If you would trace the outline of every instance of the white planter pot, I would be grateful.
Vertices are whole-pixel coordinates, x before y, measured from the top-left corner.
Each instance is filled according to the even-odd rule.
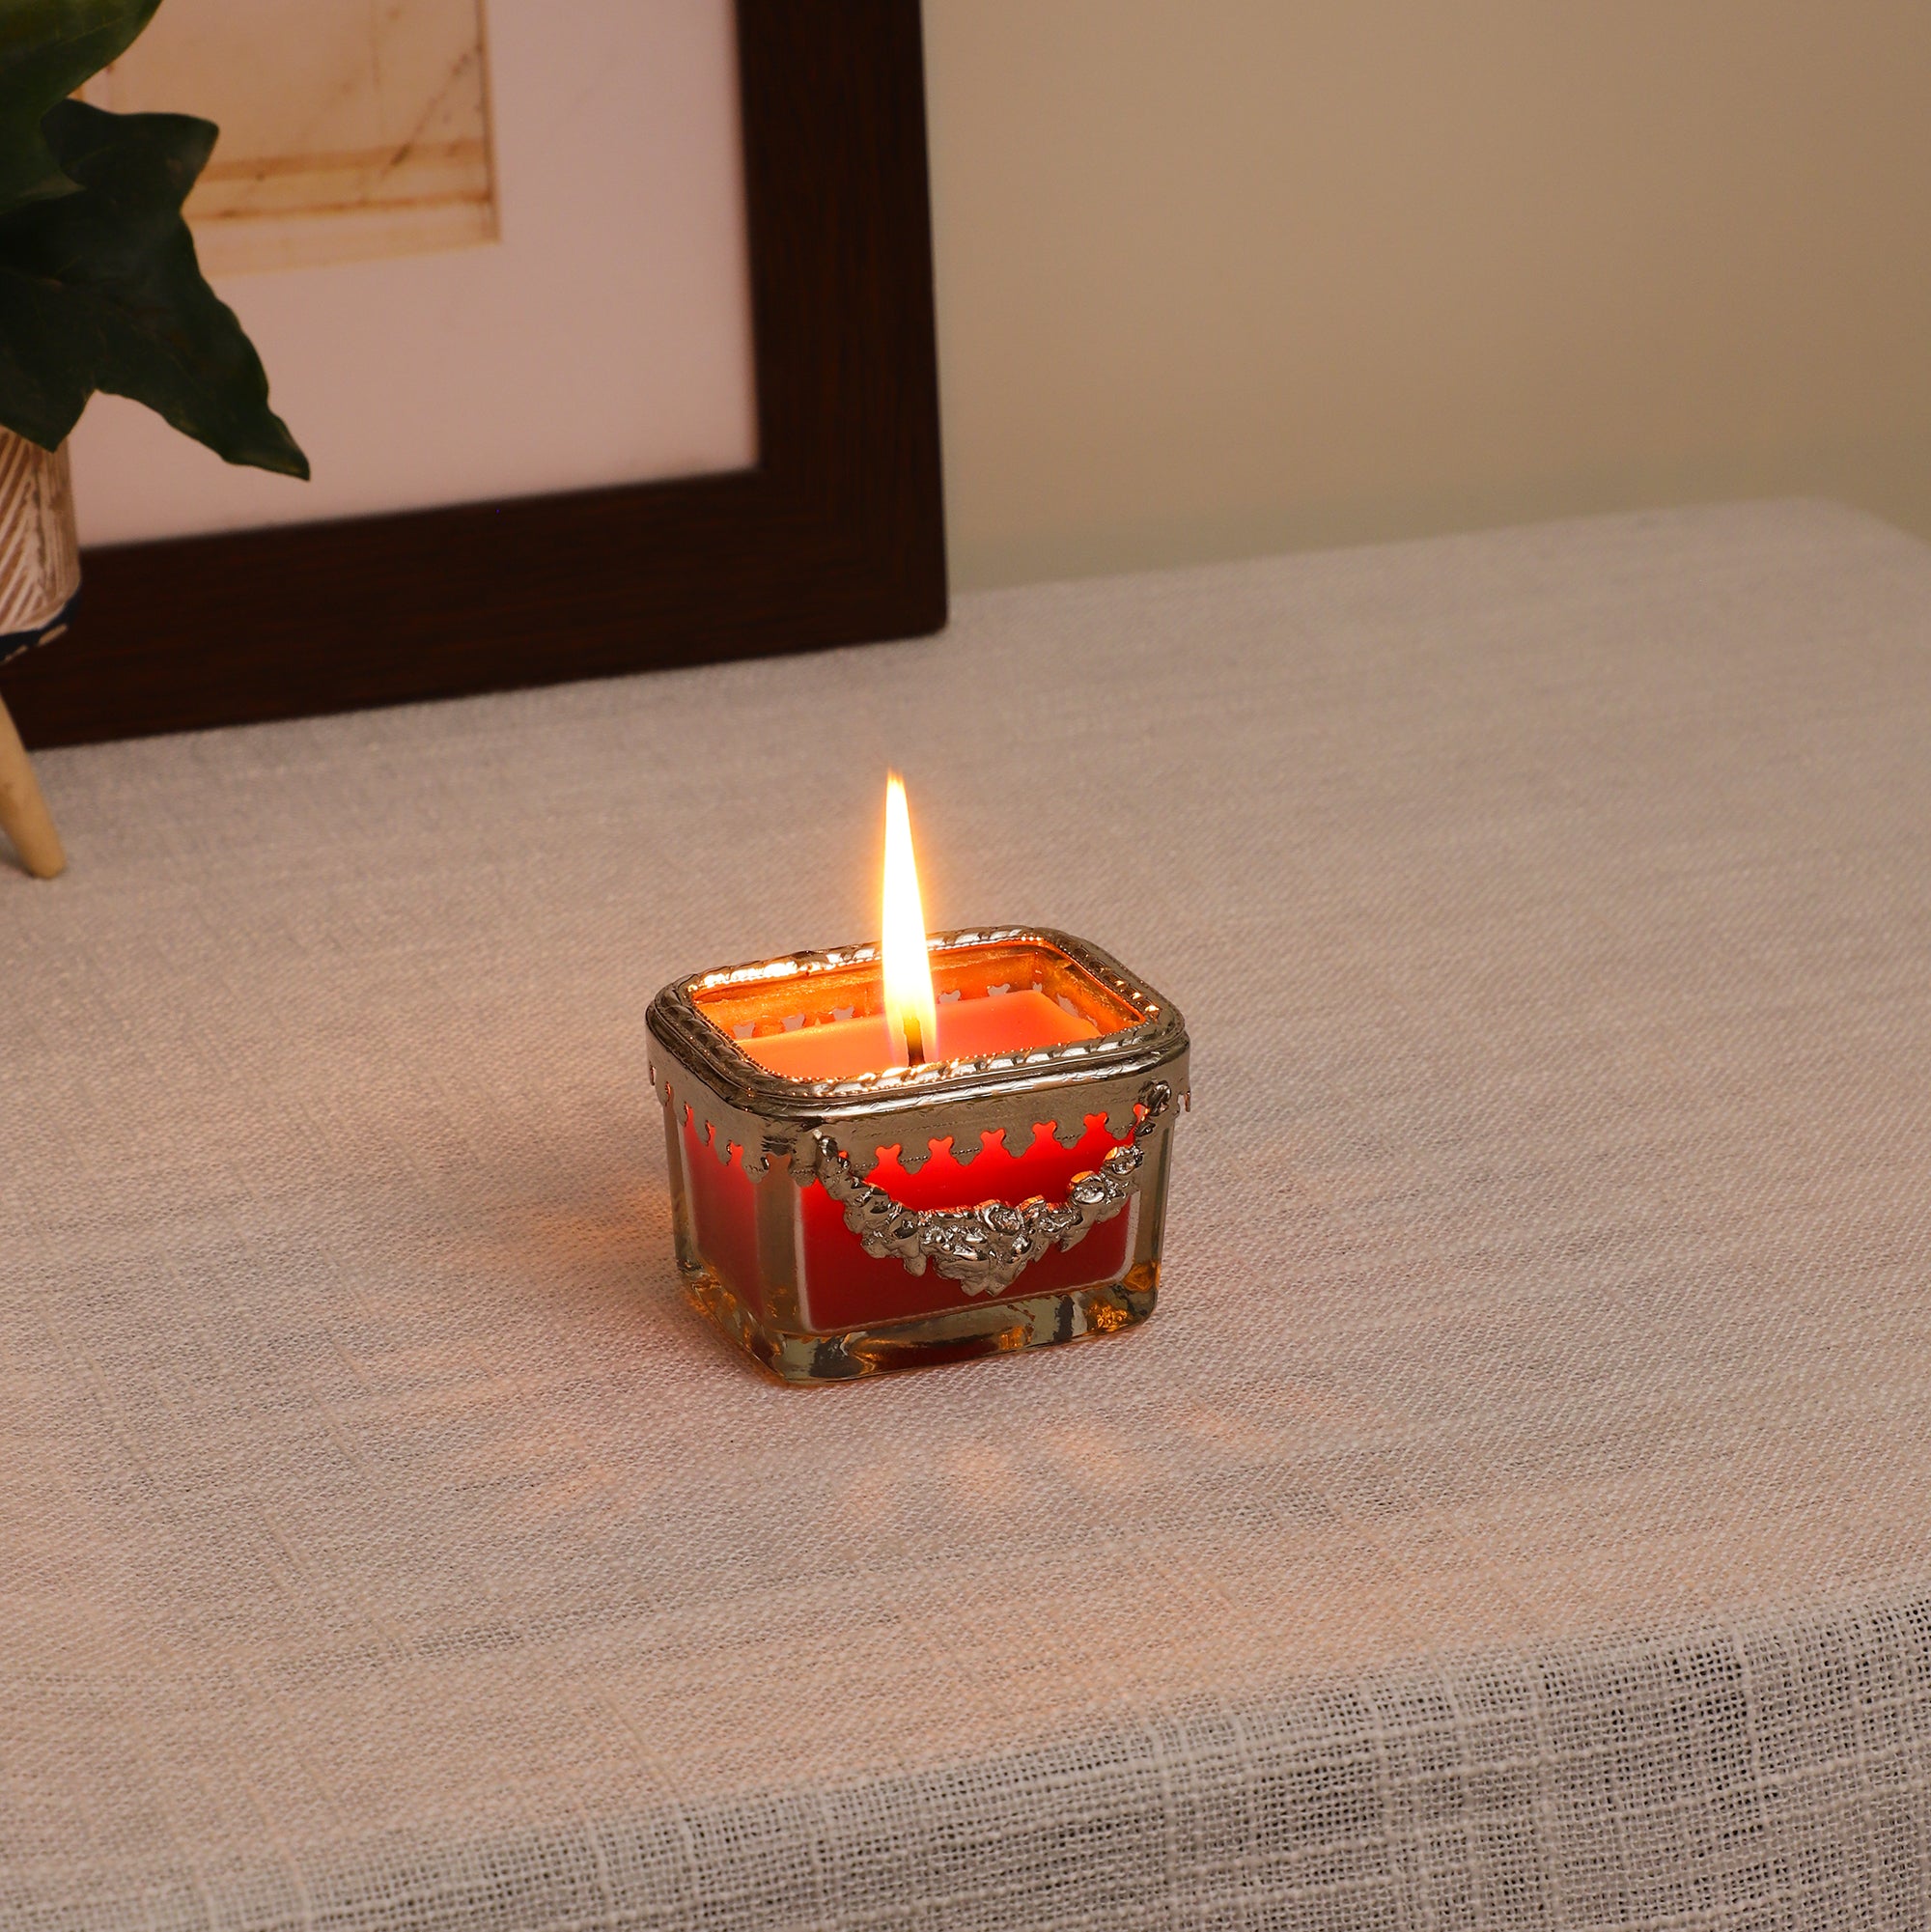
[[[49,452],[9,431],[0,428],[0,662],[63,631],[81,582],[68,446]],[[0,828],[12,841],[28,872],[42,879],[58,875],[67,863],[61,842],[5,702],[0,700]]]
[[[80,585],[80,566],[68,446],[49,452],[5,429],[0,429],[0,661],[60,633]]]

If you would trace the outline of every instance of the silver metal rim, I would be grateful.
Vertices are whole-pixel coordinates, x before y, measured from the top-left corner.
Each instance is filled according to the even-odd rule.
[[[943,1113],[945,1129],[962,1136],[995,1128],[1029,1130],[1040,1092],[1076,1093],[1082,1116],[1105,1112],[1117,1136],[1130,1132],[1141,1085],[1157,1073],[1185,1100],[1189,1038],[1180,1010],[1099,947],[1053,928],[1025,926],[964,930],[932,937],[936,953],[999,943],[1035,943],[1057,951],[1144,1016],[1138,1023],[1097,1038],[1006,1055],[944,1060],[843,1081],[801,1081],[772,1073],[754,1060],[697,1009],[698,993],[729,982],[813,974],[878,960],[877,944],[795,954],[673,981],[656,995],[646,1019],[655,1049],[650,1077],[661,1099],[689,1106],[711,1128],[720,1160],[728,1140],[742,1146],[746,1171],[762,1175],[770,1158],[801,1156],[799,1168],[813,1164],[815,1130],[829,1126],[861,1171],[871,1165],[880,1147],[905,1142],[908,1167],[924,1158],[916,1134],[920,1115]]]

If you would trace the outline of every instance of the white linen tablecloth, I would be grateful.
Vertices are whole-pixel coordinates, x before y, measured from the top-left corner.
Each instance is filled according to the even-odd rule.
[[[1931,1834],[1931,551],[1849,511],[1788,503],[1656,515],[967,598],[939,640],[46,756],[40,765],[75,862],[53,886],[0,871],[0,1923],[9,1928],[1874,1928],[1926,1923]],[[642,1019],[654,989],[679,971],[872,934],[885,765],[909,771],[934,925],[1045,919],[1097,939],[1180,1002],[1196,1041],[1159,1313],[1121,1340],[822,1391],[765,1383],[679,1300]]]

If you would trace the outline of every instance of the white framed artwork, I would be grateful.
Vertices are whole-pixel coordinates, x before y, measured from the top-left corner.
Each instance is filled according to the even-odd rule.
[[[263,353],[275,406],[312,460],[310,484],[230,466],[123,398],[96,397],[72,438],[82,543],[94,546],[742,469],[758,457],[734,7],[729,0],[165,0],[149,33],[89,90],[98,105],[201,113],[224,130],[187,211],[210,276]]]

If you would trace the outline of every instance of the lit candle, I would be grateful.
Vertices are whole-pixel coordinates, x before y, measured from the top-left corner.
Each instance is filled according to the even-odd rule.
[[[673,982],[654,1001],[649,1022],[667,1134],[678,1263],[691,1299],[748,1355],[789,1381],[820,1381],[1114,1333],[1146,1318],[1156,1300],[1169,1140],[1186,1081],[1188,1037],[1178,1012],[1094,946],[1043,927],[927,934],[904,787],[894,773],[887,783],[882,941],[876,946],[791,955]]]
[[[896,1058],[909,1066],[938,1058],[937,1016],[928,955],[926,930],[905,788],[899,773],[891,772],[887,780],[882,901],[882,945],[884,1002]]]
[[[766,1068],[798,1080],[845,1079],[926,1061],[1005,1054],[1094,1037],[1102,1030],[1093,1020],[1030,985],[988,988],[985,996],[936,1001],[920,888],[904,783],[895,771],[887,780],[882,905],[882,1011],[826,1020],[807,1019],[792,1031],[772,1021],[740,1038],[742,1049]]]

